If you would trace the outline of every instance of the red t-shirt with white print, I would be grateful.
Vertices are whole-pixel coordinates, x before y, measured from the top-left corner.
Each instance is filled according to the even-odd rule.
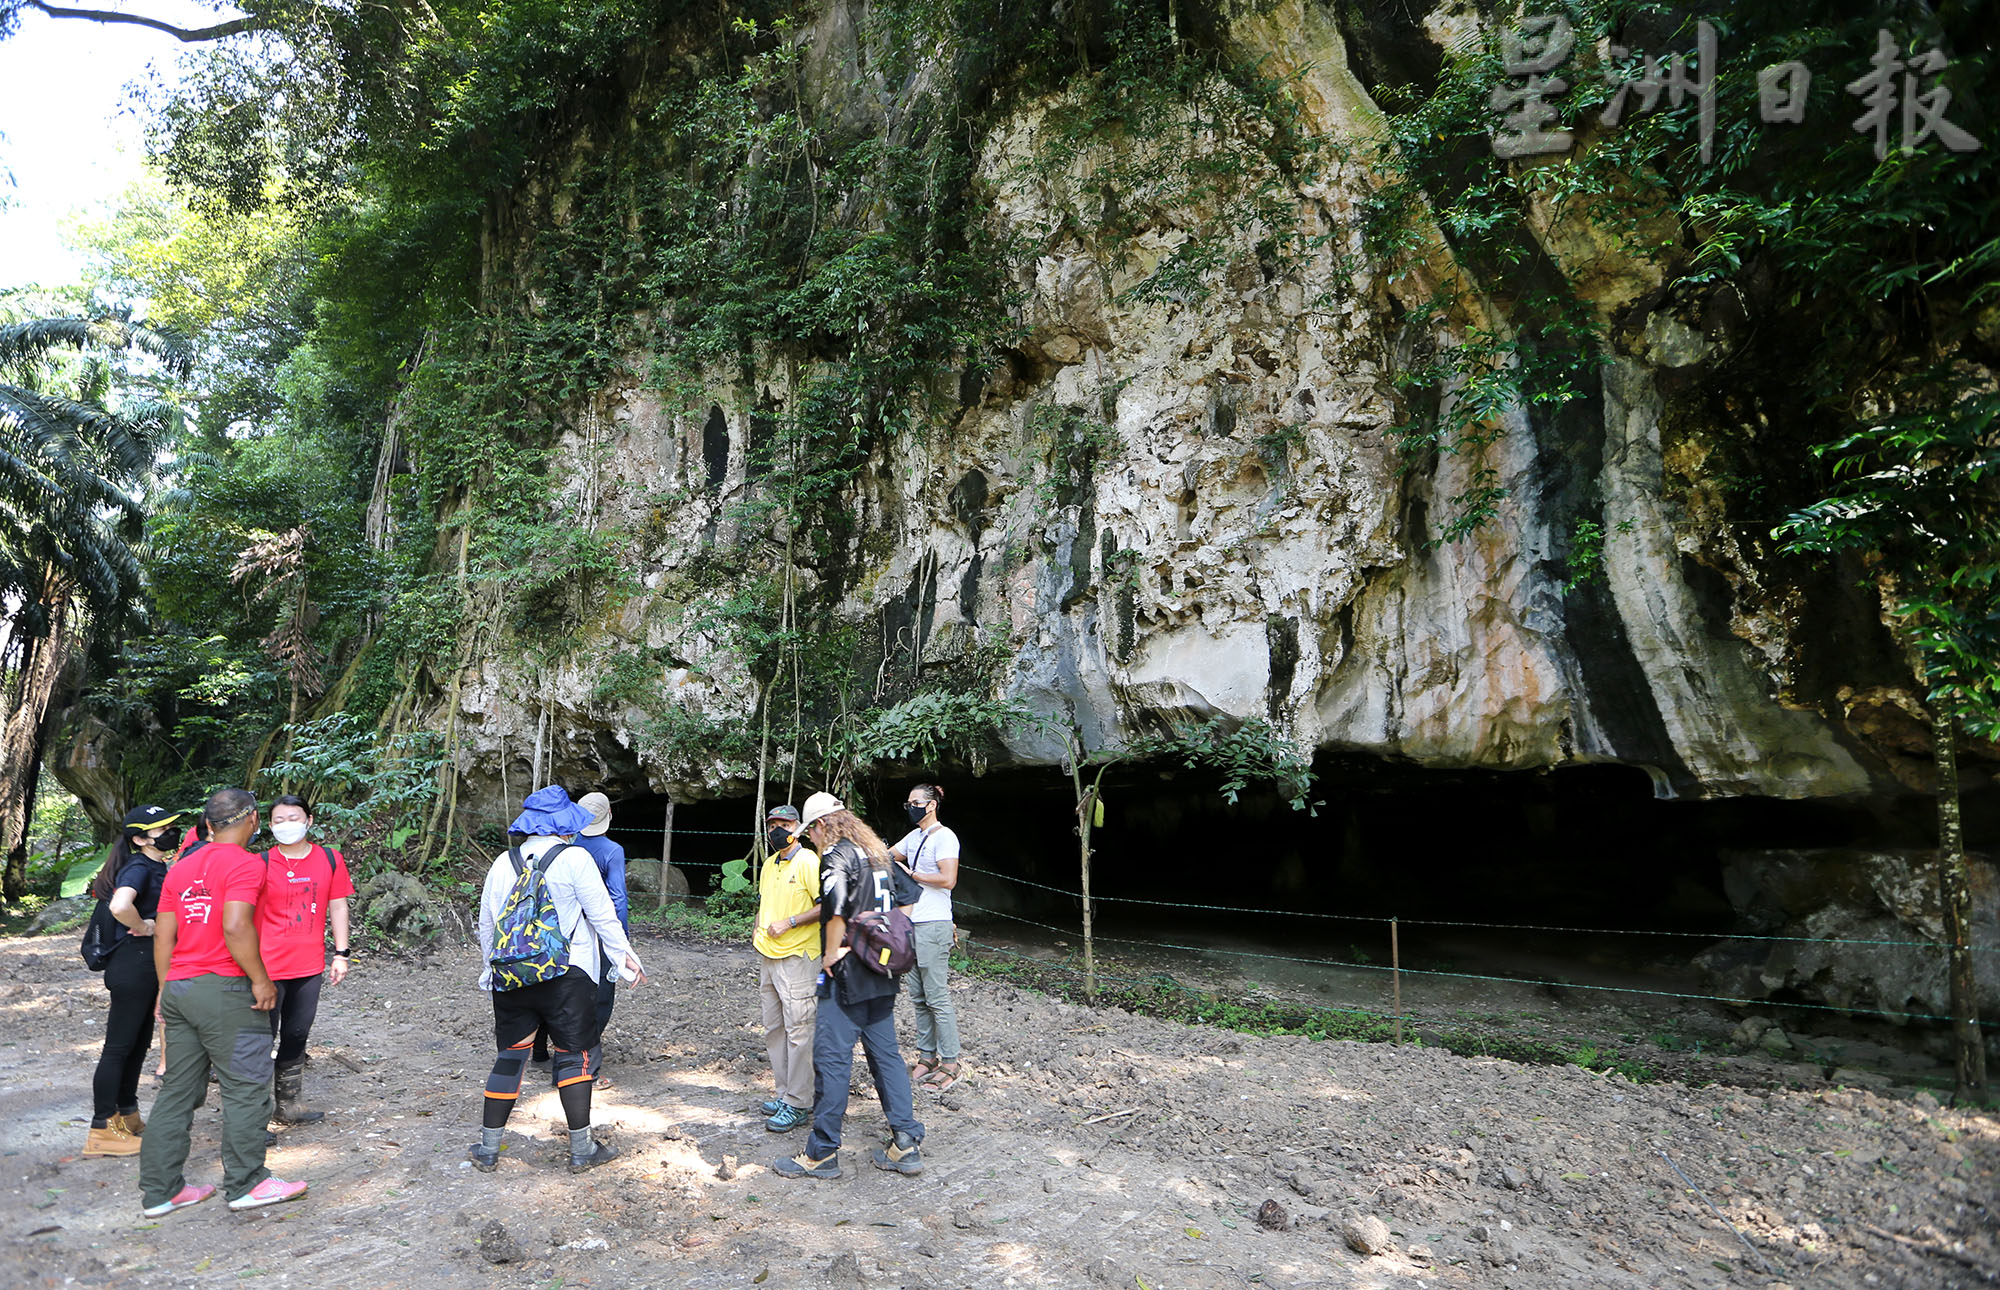
[[[227,902],[257,903],[266,874],[261,856],[233,844],[212,842],[175,864],[167,874],[159,908],[176,916],[176,939],[166,980],[180,980],[207,974],[240,977],[247,975],[230,954],[222,931],[223,907]]]
[[[268,974],[276,981],[298,980],[320,974],[325,969],[325,942],[329,902],[356,894],[343,856],[315,843],[306,856],[294,861],[275,848],[264,854],[266,869],[257,915],[261,957]]]

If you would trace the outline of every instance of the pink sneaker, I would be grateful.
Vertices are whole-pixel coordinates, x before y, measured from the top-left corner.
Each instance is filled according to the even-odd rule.
[[[215,1194],[216,1188],[212,1185],[204,1184],[200,1185],[188,1184],[183,1187],[180,1192],[165,1202],[153,1206],[143,1207],[142,1212],[145,1216],[153,1218],[162,1217],[177,1209],[193,1205],[205,1200]]]
[[[306,1193],[308,1185],[305,1181],[290,1182],[274,1177],[269,1177],[259,1183],[248,1192],[228,1202],[228,1208],[233,1211],[247,1210],[298,1199]]]

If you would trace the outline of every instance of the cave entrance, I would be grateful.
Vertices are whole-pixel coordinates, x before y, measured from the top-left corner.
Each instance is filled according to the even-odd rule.
[[[754,798],[746,796],[674,803],[671,861],[687,878],[690,896],[701,898],[715,891],[722,864],[743,857],[753,846],[752,818],[755,812]],[[651,866],[662,854],[668,797],[644,793],[613,798],[613,817],[606,834],[625,849],[635,905],[645,905],[656,890]]]
[[[1643,770],[1591,765],[1541,772],[1430,770],[1378,760],[1323,755],[1316,764],[1316,815],[1293,811],[1276,793],[1255,785],[1227,803],[1217,774],[1159,762],[1116,766],[1104,777],[1105,823],[1093,833],[1096,919],[1108,932],[1197,926],[1276,943],[1353,940],[1338,919],[1401,920],[1405,943],[1439,924],[1485,924],[1529,939],[1557,927],[1728,935],[1735,917],[1721,887],[1724,850],[1850,846],[1881,839],[1883,821],[1858,805],[1761,799],[1658,800]],[[1071,782],[1050,766],[947,777],[944,819],[960,834],[968,864],[958,892],[972,922],[981,911],[1066,926],[1077,924],[1078,853]],[[676,803],[672,848],[696,895],[708,893],[721,863],[744,855],[753,844],[753,800],[747,796]],[[660,856],[666,797],[638,794],[616,799],[610,834],[635,860]],[[850,803],[893,844],[908,829],[901,806],[912,776],[869,780]]]
[[[1175,983],[1230,998],[1276,997],[1379,1016],[1392,1006],[1390,918],[1396,918],[1404,1003],[1413,1015],[1572,1027],[1570,1042],[1586,1046],[1602,1032],[1654,1033],[1666,1042],[1724,1047],[1742,1011],[1700,997],[1716,994],[1695,956],[1744,930],[1724,890],[1725,852],[1928,844],[1929,803],[1917,797],[1897,804],[1759,799],[1659,800],[1641,769],[1592,765],[1545,772],[1434,770],[1377,759],[1322,754],[1315,762],[1317,815],[1295,812],[1272,791],[1257,786],[1226,802],[1219,775],[1160,762],[1116,766],[1104,778],[1106,821],[1093,835],[1096,950],[1105,980]],[[958,921],[974,947],[1075,977],[1081,948],[1078,854],[1070,779],[1048,766],[946,776],[944,818],[962,837],[966,863],[957,893]],[[715,890],[722,864],[751,850],[754,806],[748,795],[676,804],[672,856],[697,899]],[[1942,1036],[1822,1009],[1796,1014],[1798,1022],[1867,1039],[1875,1066]],[[659,856],[666,798],[642,794],[615,800],[612,835],[636,862]],[[849,800],[892,844],[908,830],[901,805],[916,774],[871,778]]]

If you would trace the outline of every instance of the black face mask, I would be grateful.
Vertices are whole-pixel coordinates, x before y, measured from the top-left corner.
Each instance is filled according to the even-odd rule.
[[[907,803],[906,809],[910,822],[914,825],[920,825],[925,818],[930,808],[929,804]]]
[[[782,852],[790,846],[793,840],[793,835],[789,829],[774,827],[768,830],[766,839],[771,852]]]
[[[162,853],[170,853],[178,847],[182,834],[180,829],[169,829],[161,833],[157,840],[147,843],[153,849]],[[146,840],[141,838],[141,843]]]

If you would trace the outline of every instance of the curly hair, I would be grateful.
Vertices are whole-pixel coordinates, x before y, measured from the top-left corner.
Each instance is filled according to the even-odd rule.
[[[827,843],[821,848],[823,852],[839,841],[850,841],[866,856],[873,868],[885,868],[889,862],[888,847],[874,830],[851,811],[843,809],[821,816],[812,827],[825,829]]]

